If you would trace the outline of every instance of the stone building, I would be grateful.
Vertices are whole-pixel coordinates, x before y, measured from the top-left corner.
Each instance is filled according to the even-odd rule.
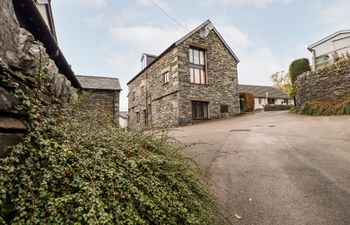
[[[105,77],[91,76],[86,76],[78,75],[76,76],[84,91],[90,92],[88,100],[91,104],[95,105],[97,110],[112,116],[113,122],[119,124],[119,102],[121,89],[120,84],[118,78]]]
[[[128,84],[129,91],[128,95],[129,115],[129,128],[132,129],[150,127],[170,127],[193,123],[199,121],[226,117],[235,115],[240,112],[238,87],[237,66],[239,60],[216,29],[209,20],[202,24],[166,49],[163,53],[156,57],[146,54],[143,55],[142,60],[147,60],[141,64],[144,65],[141,72],[131,79]]]

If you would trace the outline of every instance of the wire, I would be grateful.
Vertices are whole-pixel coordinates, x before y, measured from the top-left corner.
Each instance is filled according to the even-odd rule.
[[[158,8],[171,19],[174,21],[179,25],[188,31],[190,31],[185,25],[180,22],[169,13],[158,4],[153,0],[149,0]]]

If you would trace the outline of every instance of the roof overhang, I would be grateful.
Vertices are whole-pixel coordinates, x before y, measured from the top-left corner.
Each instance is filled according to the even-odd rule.
[[[341,30],[334,33],[310,45],[307,49],[312,52],[315,47],[335,37],[341,34],[345,34],[349,33],[350,35],[350,29],[346,29],[348,30]]]
[[[38,40],[44,44],[46,51],[50,57],[55,63],[59,70],[59,72],[66,76],[71,83],[73,87],[78,88],[82,88],[71,68],[60,49],[56,41],[45,22],[38,10],[33,0],[13,0],[13,4],[16,15],[20,25],[32,34],[36,40]]]

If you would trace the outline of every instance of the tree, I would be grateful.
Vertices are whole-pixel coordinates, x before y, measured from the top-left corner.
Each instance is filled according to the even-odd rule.
[[[273,87],[274,87],[287,93],[288,93],[288,95],[292,97],[293,91],[293,90],[289,74],[283,71],[279,71],[281,72],[277,72],[271,75],[271,80],[273,83]]]

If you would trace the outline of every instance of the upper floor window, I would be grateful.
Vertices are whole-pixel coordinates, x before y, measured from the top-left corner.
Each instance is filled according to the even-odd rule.
[[[163,72],[163,82],[164,84],[169,82],[170,80],[170,73],[169,72],[165,72],[164,74]]]
[[[131,94],[131,97],[132,101],[135,101],[135,94],[134,90]]]
[[[191,83],[202,84],[206,84],[207,82],[205,70],[206,63],[205,60],[205,51],[203,50],[192,48],[190,48],[189,51],[190,71],[190,81]]]

